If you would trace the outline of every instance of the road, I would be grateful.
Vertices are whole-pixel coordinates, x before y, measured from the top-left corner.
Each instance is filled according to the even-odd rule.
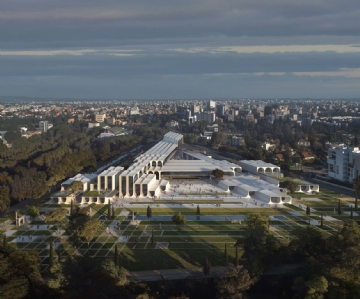
[[[202,267],[195,269],[166,269],[162,270],[142,271],[134,271],[129,273],[128,278],[130,280],[149,281],[168,280],[201,278],[205,278]],[[225,267],[212,267],[211,270],[212,270],[211,277],[217,277],[222,276],[230,270]]]
[[[319,180],[310,179],[309,181],[315,184],[319,184],[320,188],[324,188],[341,194],[344,194],[351,197],[355,197],[354,190],[348,190],[350,189],[345,187],[327,184]]]
[[[12,206],[11,206],[7,212],[0,213],[0,217],[3,217],[10,213],[14,212],[14,211],[22,208],[30,204],[35,200],[33,199],[26,199],[19,203]]]

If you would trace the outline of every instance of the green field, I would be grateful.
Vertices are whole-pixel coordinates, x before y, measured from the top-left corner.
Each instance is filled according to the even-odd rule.
[[[129,271],[174,268],[192,268],[201,266],[206,255],[214,266],[224,264],[224,248],[227,243],[229,260],[233,261],[235,254],[234,243],[243,236],[246,229],[246,220],[241,223],[226,221],[198,221],[187,221],[180,231],[171,221],[142,221],[136,226],[119,214],[126,211],[142,216],[146,216],[146,208],[115,208],[116,219],[103,221],[90,244],[76,241],[72,235],[62,231],[61,237],[56,244],[59,248],[62,257],[80,254],[87,254],[94,258],[100,259],[113,257],[115,245],[117,245],[120,253],[120,262]],[[294,195],[293,204],[278,209],[270,208],[228,208],[224,207],[214,208],[201,207],[201,215],[246,215],[252,212],[258,212],[268,216],[286,216],[286,221],[271,217],[270,226],[271,233],[282,242],[289,242],[292,238],[292,232],[295,228],[309,225],[309,221],[319,221],[311,223],[325,234],[330,235],[338,231],[341,227],[343,222],[349,219],[349,215],[333,215],[340,198],[342,203],[343,211],[347,212],[350,208],[345,205],[351,202],[344,201],[345,196],[324,189],[322,192],[314,196]],[[47,267],[48,247],[51,236],[56,234],[54,225],[48,230],[34,230],[23,227],[17,228],[12,225],[11,229],[15,231],[8,236],[8,241],[21,250],[38,250],[41,260],[41,269],[45,271]],[[180,212],[187,216],[196,215],[196,205],[190,208],[173,205],[168,208],[152,208],[152,216],[159,216],[172,215],[176,212]],[[107,205],[91,205],[93,213],[92,217],[97,218],[103,215],[107,215]],[[52,209],[59,206],[41,201],[36,204],[41,209]],[[308,205],[315,210],[309,217],[305,215],[304,209],[299,208],[299,204]],[[320,212],[333,217],[329,220],[324,220],[324,226],[320,229]],[[113,230],[113,234],[107,233],[107,227],[114,225],[119,225],[119,229]],[[0,224],[11,222],[9,217],[1,219]],[[67,219],[62,222],[62,230],[66,228]],[[151,243],[152,231],[154,235],[154,247]],[[45,224],[40,221],[37,221],[35,226]],[[360,217],[355,215],[354,220],[360,221]],[[319,201],[311,201],[311,198],[319,198]]]

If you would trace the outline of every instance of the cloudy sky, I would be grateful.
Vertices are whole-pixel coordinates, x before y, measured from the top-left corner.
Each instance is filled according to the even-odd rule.
[[[109,99],[169,99],[224,98],[360,98],[360,0],[142,0],[82,0],[1,0],[0,9],[0,95],[57,98]]]

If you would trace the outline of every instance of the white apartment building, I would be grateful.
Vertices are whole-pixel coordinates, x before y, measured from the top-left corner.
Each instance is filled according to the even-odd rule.
[[[345,182],[352,183],[356,177],[360,175],[360,152],[359,147],[348,147],[343,144],[337,144],[328,149],[328,156],[327,160],[328,166],[328,176],[337,180]]]

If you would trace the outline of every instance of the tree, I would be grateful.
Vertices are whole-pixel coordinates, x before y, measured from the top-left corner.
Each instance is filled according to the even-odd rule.
[[[67,190],[71,190],[75,193],[76,193],[81,190],[83,189],[83,183],[80,181],[73,181],[67,188]]]
[[[322,255],[326,252],[327,236],[320,230],[313,226],[307,226],[305,227],[298,227],[293,230],[292,233],[295,238],[290,242],[289,247],[293,249],[300,255],[304,257],[309,257],[316,258]]]
[[[59,229],[59,224],[65,217],[68,212],[68,210],[66,209],[56,209],[58,210],[54,210],[50,215],[46,217],[45,222],[48,223],[52,222],[56,222],[57,229],[58,227]]]
[[[321,228],[323,228],[323,213],[321,213]]]
[[[294,193],[296,190],[298,186],[299,185],[295,182],[290,180],[286,180],[288,181],[284,181],[280,182],[279,186],[282,188],[285,188],[289,190],[291,192],[289,193]]]
[[[239,259],[238,256],[238,244],[236,244],[235,247],[235,266],[238,266]]]
[[[117,268],[118,266],[118,258],[119,260],[118,253],[118,249],[117,244],[115,244],[115,248],[114,259],[114,263]]]
[[[113,204],[112,207],[112,217],[110,218],[115,219],[115,212]]]
[[[7,211],[10,206],[10,202],[9,191],[9,187],[5,186],[0,186],[0,212],[4,212]]]
[[[353,219],[353,209],[351,205],[350,218],[351,219]]]
[[[265,230],[268,231],[269,229],[269,220],[268,216],[263,215],[259,213],[255,212],[256,213],[249,213],[246,218],[246,222],[249,229],[256,229],[260,228]]]
[[[208,277],[209,275],[210,277],[211,272],[211,265],[207,257],[206,257],[204,262],[203,271],[204,274],[206,278],[207,281]]]
[[[224,252],[225,264],[227,267],[228,263],[228,256],[227,249],[227,245],[225,242],[225,248]]]
[[[338,207],[337,212],[338,210],[338,215],[342,215],[342,209],[340,199],[339,199],[338,203]]]
[[[222,179],[224,175],[224,171],[223,171],[219,169],[216,169],[212,171],[212,175],[214,175],[216,179]]]
[[[101,264],[101,272],[114,280],[116,286],[117,285],[124,285],[126,282],[127,271],[124,268],[116,266],[113,260],[109,259],[105,259]]]
[[[73,210],[73,199],[71,199],[70,213],[70,216],[72,216],[74,211]]]
[[[77,236],[81,239],[84,239],[87,243],[89,247],[89,245],[91,241],[94,237],[98,228],[100,225],[100,221],[97,219],[91,219],[87,221],[81,226],[80,226],[77,232]]]
[[[49,248],[49,270],[51,270],[53,266],[53,241],[54,240],[50,239]]]
[[[243,292],[249,290],[252,285],[257,281],[256,278],[251,278],[249,272],[243,266],[235,267],[230,264],[230,271],[228,272],[222,277],[218,280],[217,284],[218,294],[217,298],[222,299],[243,299]]]
[[[186,217],[179,212],[177,212],[172,218],[172,220],[175,224],[176,225],[178,226],[178,230],[180,231],[182,226],[186,224]]]
[[[150,206],[151,205],[148,205],[147,210],[147,218],[150,219],[152,218],[152,210]]]
[[[7,246],[7,237],[5,233],[3,235],[3,247],[6,248]]]
[[[23,276],[27,279],[29,286],[29,294],[31,298],[34,293],[34,281],[40,279],[41,277],[39,269],[39,262],[40,264],[39,256],[37,251],[21,251],[17,250],[12,252],[9,256],[14,274],[19,276]]]
[[[306,215],[309,217],[311,213],[311,210],[309,206],[306,206]]]
[[[110,198],[108,201],[108,219],[111,219],[111,209]]]
[[[40,216],[40,212],[36,207],[32,205],[33,206],[30,206],[27,210],[26,214],[30,216],[33,219],[39,216]]]
[[[358,208],[358,200],[360,196],[360,176],[357,176],[355,180],[354,181],[354,185],[353,185],[355,196],[355,210],[359,209]]]
[[[201,215],[200,210],[199,203],[197,206],[196,215]]]
[[[320,299],[324,298],[324,293],[327,293],[328,289],[328,283],[327,279],[323,276],[321,276],[315,275],[317,276],[313,276],[308,280],[306,280],[302,277],[297,277],[294,282],[292,288],[292,290],[296,291],[298,295],[300,298],[311,299]]]

